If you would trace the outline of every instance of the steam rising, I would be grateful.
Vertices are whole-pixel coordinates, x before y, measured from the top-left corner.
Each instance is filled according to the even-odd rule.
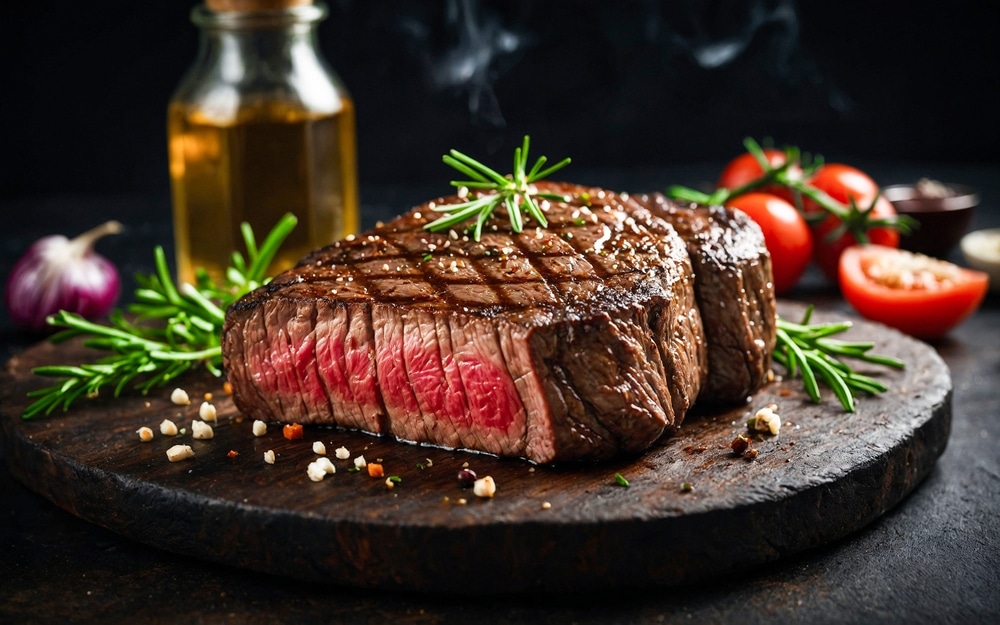
[[[493,86],[498,77],[513,65],[517,53],[525,46],[526,40],[520,33],[504,26],[496,13],[482,8],[478,0],[447,0],[445,16],[449,45],[435,54],[432,46],[429,26],[410,20],[403,24],[404,31],[423,45],[418,46],[425,54],[424,63],[433,88],[437,90],[456,90],[467,94],[469,113],[474,121],[482,121],[499,129],[506,125]]]

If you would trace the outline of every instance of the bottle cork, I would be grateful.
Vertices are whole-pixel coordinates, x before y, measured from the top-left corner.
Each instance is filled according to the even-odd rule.
[[[312,4],[314,0],[205,0],[206,6],[211,10],[217,12],[243,12],[264,11],[281,10],[299,6]]]

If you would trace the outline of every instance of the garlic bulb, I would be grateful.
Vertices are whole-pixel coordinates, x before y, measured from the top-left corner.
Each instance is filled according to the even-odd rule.
[[[121,281],[117,270],[111,262],[93,250],[94,243],[103,236],[122,232],[122,225],[116,221],[109,221],[72,239],[59,235],[46,236],[33,243],[15,265],[8,278],[5,291],[5,301],[12,322],[19,327],[41,332],[47,329],[46,317],[61,310],[77,313],[86,318],[93,319],[106,315],[117,302]]]

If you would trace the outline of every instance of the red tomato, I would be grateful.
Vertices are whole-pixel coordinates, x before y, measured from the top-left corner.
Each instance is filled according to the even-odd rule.
[[[897,215],[892,203],[879,195],[871,214],[853,213],[848,224],[848,230],[834,239],[829,239],[842,225],[842,220],[832,214],[813,226],[815,241],[814,252],[815,260],[827,278],[832,282],[837,282],[839,258],[844,249],[859,242],[854,232],[865,232],[868,243],[892,247],[899,247],[899,231],[890,227],[874,225],[883,220],[893,220]],[[847,165],[832,163],[821,166],[809,181],[809,185],[825,193],[837,202],[847,207],[852,201],[860,211],[868,210],[879,191],[879,187],[866,173]],[[825,211],[821,206],[804,197],[803,207],[807,215]]]
[[[806,269],[811,259],[813,247],[812,235],[807,224],[795,207],[780,197],[764,193],[753,192],[731,199],[725,205],[738,208],[748,214],[761,228],[771,258],[775,292],[780,295],[794,287]]]
[[[753,154],[747,152],[735,158],[727,164],[716,183],[717,188],[736,189],[757,179],[764,175],[764,170]],[[775,149],[764,149],[763,153],[771,167],[778,167],[786,163],[786,155],[783,151]],[[778,185],[769,185],[758,190],[776,195],[792,203],[792,196],[789,190]],[[790,172],[801,172],[801,168],[796,165],[790,168]]]
[[[894,248],[877,245],[847,247],[841,257],[839,267],[839,282],[843,296],[864,317],[884,324],[921,339],[932,339],[940,337],[973,313],[984,299],[988,286],[988,275],[982,272],[964,268],[948,262]]]

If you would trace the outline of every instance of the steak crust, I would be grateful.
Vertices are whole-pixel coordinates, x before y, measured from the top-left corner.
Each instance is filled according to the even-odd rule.
[[[696,297],[702,316],[708,347],[709,374],[697,399],[699,408],[733,404],[748,401],[748,396],[764,384],[771,370],[771,356],[775,346],[777,313],[770,258],[759,226],[742,211],[726,207],[679,204],[660,194],[635,196],[637,202],[672,225],[686,242],[696,278]]]
[[[269,421],[333,424],[420,443],[528,458],[538,463],[604,459],[620,453],[639,453],[680,424],[708,379],[709,351],[695,292],[695,276],[687,245],[673,226],[628,195],[563,183],[538,183],[540,192],[563,194],[565,201],[542,202],[549,227],[512,233],[501,207],[478,243],[456,231],[433,233],[423,227],[438,216],[432,207],[463,201],[456,197],[438,198],[368,232],[321,248],[229,308],[223,335],[223,359],[237,407],[249,417]]]

